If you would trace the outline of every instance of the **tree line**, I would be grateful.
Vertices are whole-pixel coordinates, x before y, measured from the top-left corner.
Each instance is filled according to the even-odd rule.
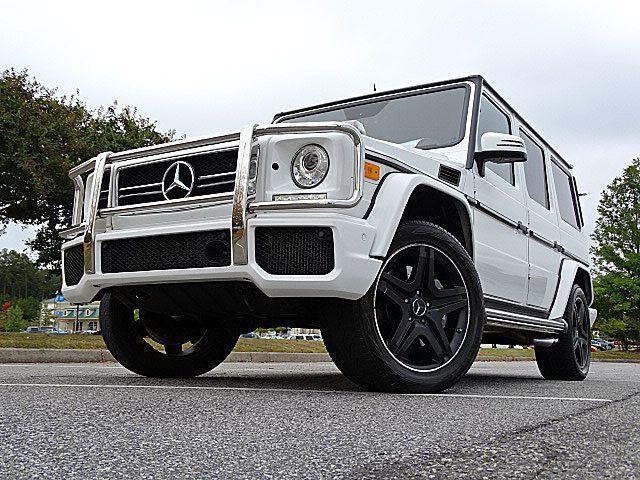
[[[175,131],[159,132],[154,122],[139,115],[134,107],[126,106],[122,109],[115,103],[105,108],[91,109],[81,100],[78,93],[70,96],[59,96],[55,89],[45,87],[25,71],[12,70],[4,70],[0,76],[0,230],[10,222],[36,226],[37,230],[34,238],[29,241],[29,246],[37,256],[36,260],[39,265],[58,273],[60,269],[60,248],[62,241],[58,233],[70,224],[73,201],[73,185],[68,176],[69,169],[103,151],[119,151],[172,141]]]
[[[13,331],[19,331],[29,324],[35,324],[39,323],[41,312],[41,300],[53,297],[59,289],[61,284],[61,279],[60,275],[39,267],[25,254],[3,248],[0,252],[0,305],[2,309],[0,313],[0,330]]]

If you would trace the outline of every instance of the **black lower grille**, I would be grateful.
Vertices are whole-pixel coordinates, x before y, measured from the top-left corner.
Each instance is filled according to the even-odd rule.
[[[107,241],[101,243],[101,256],[102,273],[111,273],[158,270],[201,268],[226,266],[230,265],[230,235],[228,230],[215,230],[213,231],[185,233]]]
[[[322,275],[327,274],[333,270],[335,265],[332,229],[325,227],[257,227],[255,234],[255,254],[258,265],[270,274],[281,275]]]
[[[84,272],[84,251],[82,243],[81,245],[77,245],[64,250],[64,270],[65,282],[67,286],[73,286],[79,284]]]

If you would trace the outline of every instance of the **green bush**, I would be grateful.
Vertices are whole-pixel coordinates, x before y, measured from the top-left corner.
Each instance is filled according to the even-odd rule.
[[[20,332],[26,328],[26,322],[23,317],[23,312],[21,308],[17,305],[9,308],[7,312],[7,320],[5,324],[5,330],[8,332]]]

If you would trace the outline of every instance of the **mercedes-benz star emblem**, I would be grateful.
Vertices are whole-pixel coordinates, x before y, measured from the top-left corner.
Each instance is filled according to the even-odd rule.
[[[426,302],[421,298],[419,297],[414,299],[412,303],[412,307],[413,311],[416,316],[421,317],[425,314],[427,310],[427,307]]]
[[[184,161],[176,161],[167,168],[164,175],[162,183],[162,193],[167,200],[171,200],[188,197],[192,192],[195,181],[195,176],[193,168],[190,164]]]

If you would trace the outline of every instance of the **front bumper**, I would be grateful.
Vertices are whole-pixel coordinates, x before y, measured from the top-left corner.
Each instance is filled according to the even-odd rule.
[[[225,280],[240,280],[251,281],[270,297],[334,297],[352,299],[361,297],[373,282],[381,263],[369,256],[376,229],[360,218],[333,212],[351,208],[357,205],[362,197],[364,149],[360,132],[350,125],[341,123],[314,123],[250,126],[237,133],[113,154],[106,152],[69,172],[76,184],[76,196],[84,189],[80,175],[93,168],[94,178],[87,212],[82,225],[62,234],[71,237],[82,232],[82,236],[63,244],[63,252],[74,246],[82,246],[83,275],[78,283],[64,281],[63,292],[66,298],[73,303],[89,302],[105,289],[116,286]],[[250,165],[254,157],[254,146],[258,137],[267,135],[323,133],[342,133],[352,140],[354,149],[353,192],[351,198],[291,201],[254,201],[251,188]],[[208,198],[189,198],[152,205],[103,208],[98,207],[104,173],[108,165],[134,158],[174,152],[195,147],[224,145],[238,141],[238,157],[233,195],[213,195]],[[227,266],[113,273],[103,273],[101,266],[101,245],[104,241],[221,229],[229,229],[231,263]],[[327,275],[273,275],[260,268],[255,259],[255,229],[261,226],[300,227],[329,227],[333,231],[335,267]],[[230,203],[231,209],[224,215],[215,215],[193,222],[162,223],[162,215],[177,208],[205,208],[217,205],[222,208]],[[122,227],[123,219],[136,217],[147,225],[143,228]],[[82,216],[79,208],[74,209],[74,222],[79,223]],[[158,218],[158,222],[147,223],[148,218]],[[304,208],[306,213],[294,213]]]
[[[305,214],[280,212],[258,215],[247,221],[247,238],[248,256],[246,264],[233,264],[222,267],[194,268],[179,270],[163,270],[115,273],[102,273],[101,242],[120,239],[223,229],[230,229],[230,221],[222,219],[201,222],[186,229],[184,225],[169,225],[136,229],[114,230],[96,235],[95,253],[96,271],[92,273],[85,273],[77,285],[71,286],[63,285],[63,295],[72,303],[89,303],[103,290],[114,287],[167,283],[225,281],[248,281],[253,283],[269,297],[332,297],[356,300],[366,293],[374,281],[382,262],[369,256],[376,230],[365,220],[338,213],[311,213]],[[259,227],[284,227],[329,227],[333,231],[335,266],[327,275],[273,275],[262,269],[255,259],[255,230]],[[63,249],[82,244],[82,237],[64,244]]]

